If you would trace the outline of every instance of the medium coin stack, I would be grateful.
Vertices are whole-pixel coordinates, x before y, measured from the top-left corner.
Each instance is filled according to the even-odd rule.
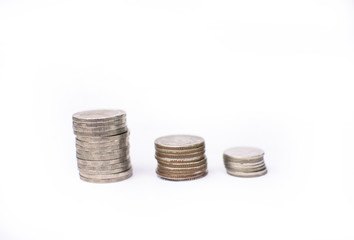
[[[223,155],[224,163],[228,174],[239,177],[254,177],[261,176],[267,173],[267,170],[263,159],[264,151],[260,149],[251,147],[237,147],[226,150]]]
[[[73,127],[76,138],[76,153],[80,178],[85,181],[96,183],[104,183],[121,181],[127,179],[132,176],[132,170],[130,162],[129,149],[129,132],[126,123],[126,113],[121,110],[94,110],[90,111],[78,112],[73,115]]]
[[[178,181],[198,179],[207,175],[207,160],[205,154],[205,146],[204,139],[196,136],[182,135],[171,135],[169,136],[161,137],[155,140],[155,150],[156,148],[155,158],[157,159],[158,165],[156,172],[159,177],[168,180]]]

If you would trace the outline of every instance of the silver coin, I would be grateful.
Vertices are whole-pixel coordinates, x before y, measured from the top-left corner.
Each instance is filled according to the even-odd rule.
[[[123,172],[111,174],[100,174],[92,175],[80,172],[80,176],[82,176],[86,178],[95,179],[110,179],[122,177],[131,174],[132,168],[129,169]]]
[[[131,169],[130,169],[128,173],[129,174],[122,175],[118,177],[107,179],[98,179],[85,177],[80,175],[80,179],[87,182],[94,183],[110,183],[122,181],[127,179],[131,177],[133,173]]]
[[[263,157],[259,158],[249,159],[239,159],[231,158],[228,156],[224,155],[224,161],[228,162],[237,163],[258,163],[262,161],[263,161]]]
[[[82,168],[79,168],[79,171],[81,175],[87,175],[85,176],[94,175],[101,175],[114,174],[123,172],[131,168],[131,165],[126,166],[128,167],[116,168],[117,169],[100,170],[94,170]]]
[[[120,129],[125,128],[128,126],[125,124],[121,124],[123,125],[116,125],[95,127],[83,127],[73,126],[73,130],[76,132],[87,132],[92,133],[101,132],[114,131]]]
[[[251,168],[226,168],[228,171],[241,172],[249,173],[250,172],[258,172],[266,169],[265,165],[261,167]]]
[[[128,128],[126,127],[118,129],[114,130],[108,131],[87,132],[89,131],[82,132],[84,131],[75,131],[74,129],[74,134],[78,136],[95,137],[106,137],[118,135],[125,133],[128,131]]]
[[[115,149],[119,149],[124,148],[129,146],[129,141],[121,141],[120,143],[112,144],[109,145],[105,144],[104,145],[100,144],[85,144],[81,145],[81,143],[76,143],[76,148],[83,151],[102,151],[106,150],[107,151],[111,151]]]
[[[126,147],[118,149],[114,149],[110,150],[106,149],[102,150],[89,151],[85,150],[76,149],[76,152],[81,155],[90,156],[95,156],[110,155],[114,155],[118,154],[119,156],[124,155],[129,152],[129,146]]]
[[[206,158],[206,157],[203,153],[203,155],[195,157],[183,158],[172,158],[160,157],[155,155],[156,160],[159,162],[172,163],[170,162],[181,163],[189,163],[198,161],[202,160]]]
[[[108,142],[104,142],[100,143],[100,142],[93,143],[80,141],[81,140],[76,140],[76,146],[82,148],[93,149],[97,148],[101,149],[108,148],[113,148],[115,147],[122,148],[128,145],[129,145],[129,138],[126,138],[119,141]]]
[[[205,151],[203,150],[204,151],[188,154],[169,154],[161,153],[157,151],[155,153],[157,157],[166,158],[176,159],[191,158],[200,156],[204,156]]]
[[[82,155],[105,155],[125,153],[128,151],[129,151],[129,145],[118,149],[109,149],[111,148],[96,149],[89,151],[88,152],[87,148],[78,148],[77,147],[76,152]]]
[[[122,149],[129,147],[129,143],[125,143],[124,146],[122,143],[122,145],[102,146],[104,147],[100,146],[90,147],[86,146],[84,147],[80,145],[76,144],[76,149],[83,152],[109,152]]]
[[[201,146],[201,147],[189,149],[167,149],[155,147],[156,152],[159,152],[163,154],[190,154],[205,151],[205,146]]]
[[[244,163],[237,163],[225,162],[225,166],[229,168],[233,168],[237,169],[238,168],[242,169],[247,168],[255,168],[265,166],[264,162],[262,161],[263,162],[251,164],[247,163],[243,164]]]
[[[176,181],[180,181],[193,180],[201,178],[207,175],[208,173],[208,171],[206,171],[196,174],[184,176],[180,175],[171,175],[161,174],[160,172],[156,171],[157,175],[161,178],[167,180]]]
[[[225,156],[230,159],[243,160],[249,160],[258,159],[264,156],[264,151],[260,149],[252,147],[233,147],[235,148],[231,148],[224,151],[224,158]]]
[[[207,163],[207,159],[205,157],[203,160],[192,162],[164,162],[160,161],[157,163],[161,166],[172,167],[180,168],[178,167],[187,167],[200,166],[206,163]]]
[[[231,171],[227,170],[227,173],[230,175],[238,177],[256,177],[265,175],[267,172],[267,171],[265,168],[264,170],[256,172],[245,173],[243,172]]]
[[[122,137],[118,139],[109,139],[112,141],[107,141],[107,139],[102,139],[102,141],[97,140],[93,139],[92,141],[94,142],[83,141],[77,138],[76,139],[76,144],[80,145],[81,146],[87,146],[91,147],[98,146],[108,146],[115,145],[124,144],[128,142],[129,142],[129,135],[124,136],[126,137]],[[106,138],[110,138],[112,137],[108,137]]]
[[[200,137],[196,136],[186,135],[169,135],[171,136],[166,136],[158,138],[155,141],[155,145],[157,148],[174,149],[185,149],[198,148],[204,146],[204,139]]]
[[[126,115],[125,111],[121,110],[92,110],[88,111],[84,111],[76,113],[73,116],[73,120],[77,122],[100,122],[107,121],[115,119],[118,119],[126,116]]]
[[[157,169],[159,170],[157,171],[167,174],[190,174],[206,170],[207,168],[207,164],[204,164],[204,165],[192,167],[177,167],[179,168],[173,167],[167,167],[162,165],[158,165]]]
[[[110,136],[103,136],[105,137],[99,136],[82,136],[78,135],[77,134],[76,139],[81,142],[94,143],[99,143],[101,144],[106,143],[110,143],[114,141],[119,141],[123,139],[126,139],[130,134],[129,130],[126,132],[118,135]]]
[[[79,169],[94,170],[99,170],[97,171],[104,170],[111,170],[119,168],[126,168],[131,164],[130,161],[126,161],[118,164],[107,164],[95,166],[84,164],[82,164],[78,163],[78,167]]]
[[[88,160],[97,160],[95,161],[102,160],[113,160],[115,159],[124,157],[129,155],[129,150],[125,150],[127,151],[109,153],[105,154],[84,154],[76,152],[77,159],[78,158]]]
[[[123,118],[115,119],[102,122],[79,122],[73,121],[73,127],[86,128],[90,128],[110,126],[118,126],[125,125],[126,123],[126,119],[125,117]]]
[[[102,167],[115,164],[122,164],[128,162],[130,162],[130,157],[128,156],[126,157],[118,158],[110,160],[89,160],[77,158],[77,160],[78,164],[95,167]]]

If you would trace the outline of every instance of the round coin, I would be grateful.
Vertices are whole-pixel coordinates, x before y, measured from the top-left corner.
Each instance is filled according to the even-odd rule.
[[[205,147],[203,146],[201,146],[201,147],[189,149],[167,149],[155,147],[156,152],[158,152],[162,154],[190,154],[205,151]]]
[[[224,161],[235,163],[260,163],[258,162],[263,161],[263,157],[259,158],[247,159],[239,159],[231,158],[228,156],[224,155]]]
[[[117,169],[100,170],[93,170],[89,169],[79,168],[79,171],[81,175],[95,175],[93,176],[99,175],[114,174],[123,172],[131,168],[131,165],[126,166],[128,167],[116,168]]]
[[[122,164],[128,161],[130,161],[130,159],[129,154],[128,156],[120,158],[118,158],[110,160],[89,160],[77,158],[78,164],[80,164],[95,167],[101,167],[114,164]]]
[[[204,154],[199,156],[194,157],[184,158],[172,158],[160,157],[155,155],[156,160],[159,162],[163,162],[167,164],[170,163],[189,163],[199,161],[206,158]]]
[[[77,134],[76,139],[81,142],[96,143],[102,143],[100,144],[106,143],[110,143],[114,141],[119,141],[123,139],[126,139],[130,134],[129,130],[126,132],[118,135],[110,136],[104,136],[106,137],[98,136],[82,136],[78,135]]]
[[[76,113],[73,116],[73,120],[77,122],[98,122],[107,121],[120,118],[127,116],[126,115],[125,111],[121,110],[91,110],[89,111],[84,111]]]
[[[79,164],[78,162],[78,167],[79,169],[96,170],[100,171],[103,170],[111,170],[119,168],[126,168],[130,165],[130,161],[126,161],[118,164],[108,164],[95,166],[84,164]]]
[[[84,146],[80,145],[81,144],[76,143],[76,147],[78,150],[91,152],[92,150],[93,152],[100,151],[108,151],[116,150],[124,148],[129,147],[129,143],[130,142],[126,141],[120,144],[108,145],[97,145],[99,144],[88,146],[89,145]]]
[[[74,129],[74,134],[78,136],[95,137],[107,137],[112,136],[119,135],[128,131],[128,128],[126,127],[122,128],[121,128],[109,131],[96,131],[98,132],[90,131],[92,132],[87,131],[83,132],[84,131],[75,131]]]
[[[166,136],[158,138],[155,140],[155,144],[156,148],[171,149],[185,149],[198,148],[204,145],[204,139],[200,137],[196,136],[186,135],[169,135],[171,136]]]
[[[230,175],[238,177],[256,177],[265,175],[267,172],[267,171],[265,168],[264,170],[256,172],[250,172],[244,173],[246,172],[231,171],[227,170],[227,173]]]
[[[76,149],[77,153],[81,154],[82,155],[106,155],[124,153],[128,151],[129,151],[129,145],[121,148],[115,149],[108,148],[93,150],[88,150],[85,148],[78,149],[80,148],[78,148]]]
[[[155,153],[157,157],[165,158],[180,159],[187,158],[191,158],[201,156],[203,156],[205,152],[203,149],[203,151],[195,153],[187,154],[167,154],[161,153],[157,151],[155,152],[157,153]]]
[[[81,127],[73,126],[74,131],[77,132],[87,132],[92,133],[101,132],[114,131],[120,129],[125,128],[128,126],[125,124],[123,125],[104,126],[100,127]]]
[[[103,160],[101,161],[107,160],[111,160],[124,157],[129,155],[129,150],[121,152],[116,152],[108,154],[82,154],[77,152],[76,154],[77,158],[88,160],[97,160],[95,161]]]
[[[203,172],[199,174],[183,177],[182,177],[178,175],[175,176],[169,175],[160,174],[158,171],[156,172],[159,177],[166,180],[175,181],[182,181],[193,180],[201,178],[207,175],[208,173],[208,171]]]
[[[158,168],[157,168],[159,172],[167,174],[177,174],[175,175],[191,174],[202,171],[205,171],[207,168],[207,164],[205,164],[201,166],[191,167],[185,167],[181,168],[167,167],[160,165],[158,165]]]
[[[206,163],[207,161],[207,160],[205,157],[204,159],[199,161],[193,162],[167,162],[169,163],[159,161],[158,164],[161,166],[170,167],[174,167],[178,168],[181,167],[181,168],[185,167],[189,167],[200,166]]]
[[[123,118],[115,119],[102,122],[79,122],[73,121],[73,127],[86,128],[86,127],[89,128],[93,127],[93,128],[97,127],[114,126],[118,126],[125,125],[126,123],[126,119],[124,116]]]
[[[128,175],[130,175],[130,173],[132,169],[131,168],[126,171],[118,173],[112,174],[100,174],[92,175],[80,172],[80,176],[82,176],[86,178],[97,179],[109,179],[116,178]]]
[[[252,147],[233,147],[235,148],[231,148],[224,151],[224,158],[225,156],[230,159],[243,160],[249,160],[258,159],[264,156],[264,151],[260,149]]]
[[[94,178],[86,177],[80,175],[80,179],[87,182],[94,183],[110,183],[122,181],[127,179],[131,177],[133,173],[131,169],[130,169],[128,174],[123,175],[108,179],[98,179]]]

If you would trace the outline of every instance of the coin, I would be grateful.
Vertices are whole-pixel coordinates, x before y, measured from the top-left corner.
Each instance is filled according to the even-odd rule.
[[[204,145],[204,139],[200,137],[196,136],[188,135],[171,135],[167,136],[161,137],[155,140],[155,145],[157,148],[170,149],[187,149],[196,148],[200,147]]]
[[[91,110],[89,111],[84,111],[76,113],[73,116],[73,120],[77,122],[101,122],[113,120],[113,119],[125,117],[126,115],[125,111],[121,110]]]
[[[197,153],[205,150],[205,147],[203,146],[201,147],[189,149],[167,149],[155,147],[155,150],[160,153],[163,154],[186,154]]]
[[[110,183],[122,181],[127,179],[131,177],[133,173],[131,169],[130,169],[128,174],[123,175],[115,177],[116,178],[104,179],[98,179],[87,177],[81,176],[80,174],[80,179],[87,182],[94,183]]]
[[[123,172],[127,170],[128,169],[130,169],[131,165],[126,166],[128,167],[116,168],[117,169],[100,170],[96,170],[81,168],[80,170],[80,174],[85,175],[99,175],[114,174]]]
[[[208,161],[207,160],[205,157],[204,159],[199,161],[193,162],[170,162],[166,163],[161,161],[157,162],[159,163],[159,166],[174,167],[178,168],[181,167],[188,167],[199,166],[204,164]]]
[[[156,158],[158,162],[164,162],[168,164],[169,163],[190,163],[202,160],[202,159],[206,158],[205,155],[197,156],[198,157],[182,158],[174,158],[160,157],[155,155],[155,159]]]
[[[162,174],[157,171],[158,172],[156,172],[159,177],[165,180],[174,181],[178,181],[195,180],[201,178],[207,175],[208,173],[208,171],[204,171],[200,173],[194,175],[184,176],[183,177],[180,175],[168,175]]]
[[[264,170],[256,172],[249,172],[247,173],[243,172],[227,171],[228,174],[233,176],[242,177],[257,177],[265,175],[267,172],[267,171],[265,168]]]
[[[157,168],[159,172],[169,174],[188,174],[195,173],[201,171],[206,170],[207,166],[207,164],[203,164],[205,165],[190,167],[167,167],[162,165],[158,165],[158,168]]]
[[[82,141],[80,142],[97,143],[109,143],[113,141],[119,141],[126,138],[126,137],[130,135],[129,129],[127,132],[118,135],[110,136],[82,136],[78,135],[76,136],[77,140]]]
[[[126,133],[128,131],[127,127],[122,127],[124,128],[121,128],[109,131],[90,131],[92,132],[88,131],[82,132],[84,131],[78,131],[74,130],[74,132],[76,135],[90,137],[107,137],[117,135],[124,133]]]
[[[235,169],[240,168],[240,169],[247,168],[253,168],[265,166],[264,162],[262,161],[258,163],[251,163],[253,164],[247,163],[235,163],[224,161],[224,163],[227,167],[232,168],[237,168]]]
[[[96,170],[111,170],[119,168],[126,168],[130,165],[130,161],[126,161],[121,163],[115,164],[107,164],[95,166],[84,164],[82,164],[78,163],[78,167],[79,169]]]
[[[86,165],[90,166],[95,167],[105,166],[115,164],[122,164],[126,162],[126,161],[130,161],[130,159],[129,155],[121,158],[118,158],[110,160],[89,160],[77,158],[78,163],[84,165]]]
[[[121,141],[120,143],[110,144],[111,145],[103,144],[91,144],[93,145],[86,144],[76,143],[76,148],[83,151],[106,151],[104,150],[111,151],[116,149],[120,149],[124,148],[129,147],[129,141]]]
[[[126,153],[128,150],[129,152],[129,145],[123,147],[114,149],[110,148],[103,149],[92,149],[88,150],[84,148],[85,149],[80,149],[78,148],[77,147],[76,152],[82,155],[106,155]],[[118,147],[120,147],[119,145]]]
[[[101,127],[110,126],[118,126],[125,125],[126,123],[126,119],[125,117],[123,118],[116,119],[100,122],[79,122],[73,121],[73,125],[74,129],[75,127],[84,128],[82,127],[91,128]]]
[[[103,154],[88,154],[76,153],[77,158],[88,160],[111,160],[124,157],[130,154],[128,150],[123,152],[118,152]]]
[[[167,154],[161,153],[157,151],[155,152],[157,153],[155,153],[157,157],[167,158],[180,159],[187,158],[191,158],[200,156],[204,155],[205,151],[203,149],[203,151],[195,153],[189,154]]]
[[[232,159],[248,160],[257,159],[264,156],[264,151],[260,149],[252,147],[233,147],[235,148],[231,148],[224,151],[224,156],[226,156]]]
[[[106,126],[94,127],[79,127],[74,125],[73,128],[75,132],[82,132],[87,133],[85,132],[92,133],[102,132],[115,131],[121,129],[126,128],[126,124],[121,124],[123,125],[115,125],[109,126],[111,125]]]
[[[98,174],[92,175],[84,173],[80,171],[80,175],[86,178],[97,179],[109,179],[118,178],[123,176],[130,175],[131,173],[131,168],[123,172],[111,174]]]

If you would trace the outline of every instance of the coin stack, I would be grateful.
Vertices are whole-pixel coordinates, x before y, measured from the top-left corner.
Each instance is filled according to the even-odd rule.
[[[90,111],[78,112],[73,115],[73,127],[76,138],[76,153],[80,178],[86,182],[101,183],[115,182],[127,179],[132,176],[132,170],[130,162],[129,149],[129,132],[126,123],[126,113],[121,110],[94,110]]]
[[[156,148],[155,158],[157,159],[158,165],[156,172],[159,177],[163,179],[177,181],[198,179],[207,175],[207,160],[205,154],[205,146],[204,139],[200,137],[187,135],[171,135],[169,136],[161,137],[155,140],[155,150]]]
[[[239,177],[254,177],[261,176],[267,173],[267,170],[263,159],[264,151],[260,149],[251,147],[237,147],[226,150],[223,155],[224,163],[228,174]]]

